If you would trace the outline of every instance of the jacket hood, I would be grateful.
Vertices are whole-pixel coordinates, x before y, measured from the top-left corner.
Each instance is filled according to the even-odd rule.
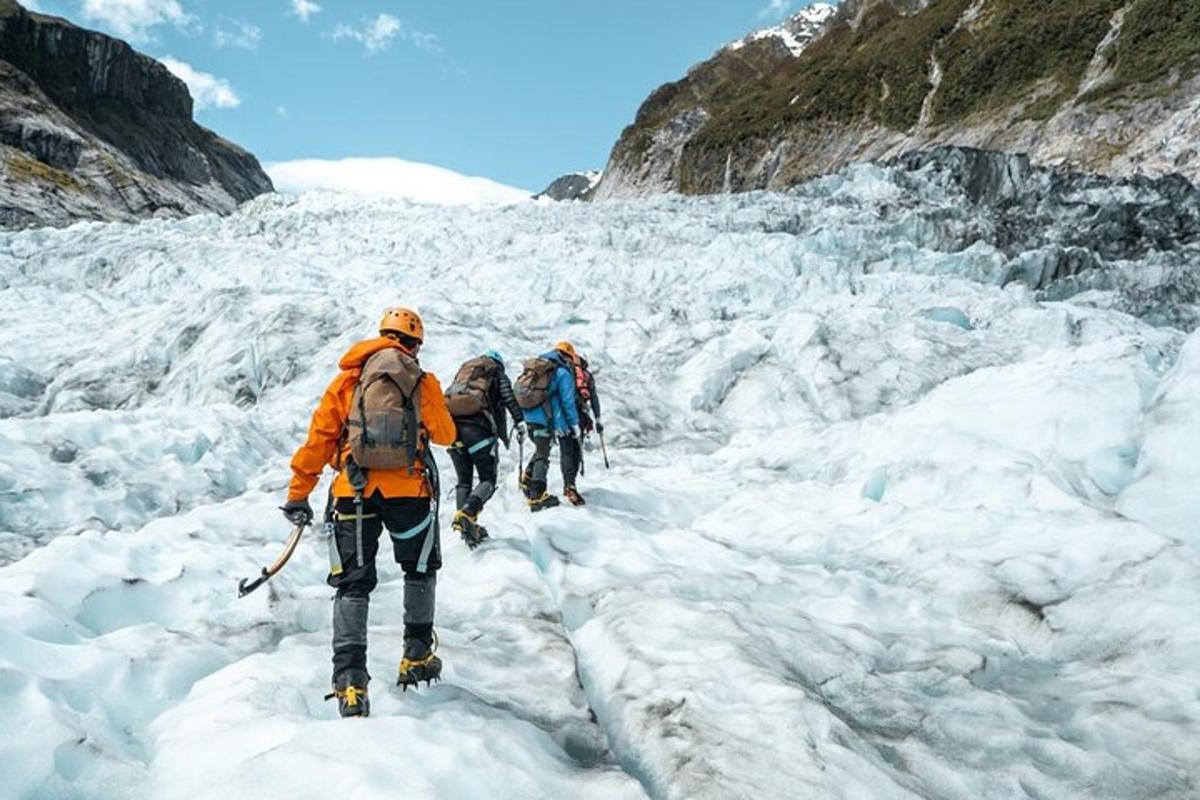
[[[399,349],[411,357],[414,355],[399,342],[386,336],[381,336],[359,342],[352,346],[341,358],[338,365],[340,369],[345,370],[360,369],[369,357],[382,350],[390,348]]]

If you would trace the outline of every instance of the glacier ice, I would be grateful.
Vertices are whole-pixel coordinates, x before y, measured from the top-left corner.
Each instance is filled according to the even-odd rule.
[[[233,215],[0,234],[0,758],[4,797],[326,797],[332,782],[362,798],[416,792],[443,797],[1194,797],[1200,789],[1200,522],[1194,502],[1200,429],[1200,333],[1188,333],[1191,295],[1169,296],[1171,270],[1197,267],[1189,246],[1119,255],[1058,282],[1012,280],[1014,263],[1047,243],[1031,240],[1013,252],[985,234],[995,222],[938,171],[858,167],[783,194],[582,204],[443,207],[324,194],[258,198]],[[568,336],[597,366],[613,469],[589,450],[583,489],[590,505],[529,516],[516,492],[515,454],[502,456],[502,489],[484,513],[494,540],[474,553],[447,537],[438,616],[447,680],[419,693],[388,691],[402,632],[398,570],[383,566],[370,622],[375,717],[345,724],[322,698],[327,678],[329,594],[323,548],[306,537],[290,565],[258,593],[237,601],[234,584],[274,557],[287,531],[277,512],[291,455],[340,354],[397,299],[420,308],[430,334],[422,363],[444,377],[469,355],[497,346],[513,361]]]

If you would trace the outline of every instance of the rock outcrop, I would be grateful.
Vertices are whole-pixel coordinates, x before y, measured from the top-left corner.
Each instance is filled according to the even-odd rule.
[[[11,0],[0,0],[0,227],[67,224],[78,219],[131,220],[156,215],[180,216],[205,211],[229,212],[242,202],[272,189],[271,182],[252,155],[192,121],[193,103],[186,86],[161,64],[113,38],[77,27],[64,20],[28,12]]]
[[[583,200],[588,199],[600,180],[603,173],[597,171],[586,171],[566,174],[554,180],[543,190],[534,196],[534,199],[548,199],[558,201]]]
[[[784,188],[851,163],[890,159],[910,151],[950,144],[1029,154],[1034,163],[1116,175],[1181,173],[1193,181],[1200,180],[1200,3],[1171,0],[1091,0],[1038,4],[1014,0],[846,0],[804,48],[781,47],[775,38],[750,36],[692,69],[684,79],[661,87],[648,98],[616,144],[595,198],[672,192],[701,193]]]

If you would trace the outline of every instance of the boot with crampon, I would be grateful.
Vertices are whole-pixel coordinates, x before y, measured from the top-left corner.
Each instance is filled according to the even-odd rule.
[[[404,644],[404,654],[399,666],[397,683],[405,692],[409,686],[415,686],[424,681],[427,686],[440,678],[443,661],[433,653],[437,645],[415,637],[406,637]]]
[[[369,676],[364,670],[351,669],[341,673],[334,681],[333,691],[325,696],[326,701],[337,697],[340,717],[369,717],[369,703],[367,691]]]
[[[489,537],[487,529],[477,523],[477,516],[469,514],[466,510],[459,510],[455,513],[452,523],[453,529],[460,533],[462,539],[468,549],[473,550]]]
[[[572,485],[564,488],[563,494],[564,498],[574,506],[582,506],[586,504],[584,499],[577,490],[575,486]]]
[[[527,503],[532,512],[537,512],[560,505],[559,498],[547,492],[543,492],[539,497],[528,499]]]

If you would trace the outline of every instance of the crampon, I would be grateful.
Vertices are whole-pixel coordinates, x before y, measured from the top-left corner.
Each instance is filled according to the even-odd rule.
[[[338,676],[334,683],[333,690],[325,696],[325,700],[337,698],[340,717],[365,717],[369,716],[370,707],[367,690],[369,679],[365,672],[354,670],[349,670]]]
[[[431,645],[418,638],[409,638],[405,640],[404,651],[398,670],[397,685],[406,691],[409,686],[415,687],[423,681],[427,686],[441,679],[442,660],[434,653],[436,642]]]
[[[464,543],[470,550],[474,550],[488,538],[487,529],[477,523],[477,517],[469,514],[465,510],[460,510],[455,513],[452,523],[453,529],[459,532]]]
[[[548,493],[543,493],[540,497],[528,499],[527,503],[532,512],[537,512],[560,505],[559,497]]]

